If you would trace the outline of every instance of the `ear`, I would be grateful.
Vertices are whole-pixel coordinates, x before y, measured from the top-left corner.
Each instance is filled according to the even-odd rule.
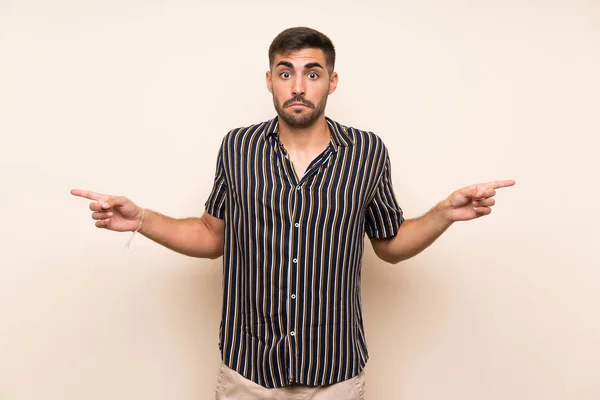
[[[267,88],[269,91],[269,92],[273,93],[272,82],[272,76],[270,71],[267,71],[266,74],[266,80]]]
[[[330,78],[329,85],[329,94],[332,94],[336,90],[339,79],[337,72],[333,72]]]

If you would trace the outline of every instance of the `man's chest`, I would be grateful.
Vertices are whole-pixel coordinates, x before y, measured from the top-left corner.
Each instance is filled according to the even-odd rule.
[[[228,172],[229,205],[234,216],[241,215],[255,222],[275,223],[279,219],[297,223],[303,220],[321,224],[333,219],[345,224],[359,223],[364,210],[372,195],[378,174],[367,156],[355,153],[353,148],[334,151],[326,151],[304,165],[297,166],[283,154],[264,151],[251,154],[239,155]]]

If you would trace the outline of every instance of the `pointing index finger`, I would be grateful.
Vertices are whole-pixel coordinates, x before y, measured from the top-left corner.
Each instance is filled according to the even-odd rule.
[[[72,189],[70,193],[75,196],[86,198],[90,200],[100,201],[103,195],[92,191],[88,191],[79,189]]]
[[[516,182],[513,180],[503,180],[499,181],[493,181],[488,183],[483,186],[487,187],[485,188],[496,189],[513,186]]]

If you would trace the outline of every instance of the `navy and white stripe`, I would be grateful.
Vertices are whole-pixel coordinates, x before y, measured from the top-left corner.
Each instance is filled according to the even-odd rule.
[[[295,383],[315,386],[335,383],[356,376],[365,365],[368,357],[363,324],[360,291],[361,264],[365,232],[370,237],[382,238],[394,236],[403,220],[403,214],[395,198],[391,184],[390,161],[382,140],[373,133],[343,126],[327,117],[331,135],[330,144],[309,166],[301,180],[296,176],[293,166],[278,143],[278,119],[230,131],[224,138],[218,157],[214,187],[206,203],[207,212],[225,221],[223,267],[223,305],[219,344],[224,362],[243,376],[265,387],[281,387]]]

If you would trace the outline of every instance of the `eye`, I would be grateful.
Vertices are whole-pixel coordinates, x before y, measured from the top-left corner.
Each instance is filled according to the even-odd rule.
[[[285,72],[280,73],[280,77],[285,78],[283,79],[287,79],[291,77],[291,74],[289,72],[285,71]]]
[[[312,72],[308,74],[309,78],[312,79],[316,79],[320,76],[316,73],[314,72]]]

